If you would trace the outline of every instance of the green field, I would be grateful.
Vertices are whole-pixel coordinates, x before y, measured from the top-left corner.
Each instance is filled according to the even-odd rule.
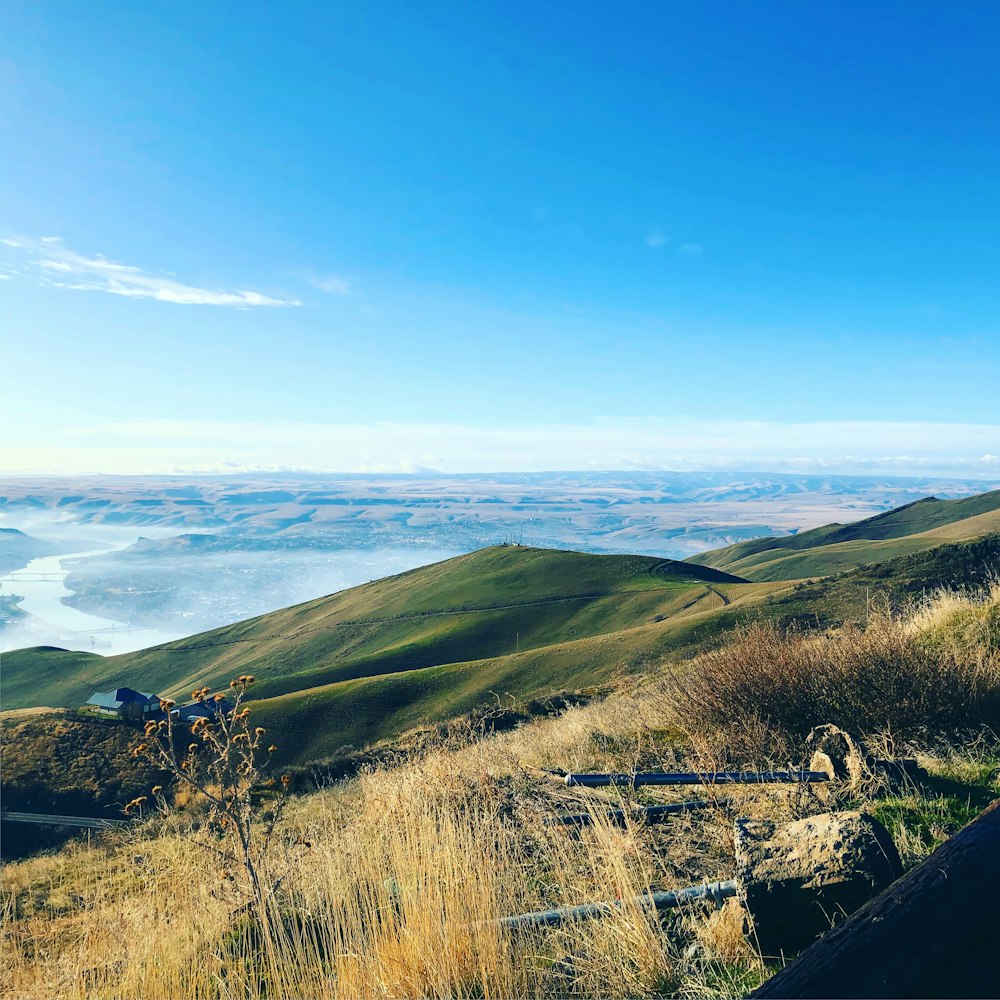
[[[834,524],[783,537],[756,539],[698,555],[687,560],[690,564],[714,567],[758,582],[803,579],[827,575],[933,548],[942,544],[969,540],[1000,529],[1000,490],[955,500],[925,499],[849,525]]]

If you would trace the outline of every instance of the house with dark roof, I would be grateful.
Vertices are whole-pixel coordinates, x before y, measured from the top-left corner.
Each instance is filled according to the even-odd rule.
[[[171,709],[171,714],[176,721],[185,723],[192,722],[198,718],[214,719],[218,713],[229,713],[233,708],[232,703],[227,699],[223,699],[220,703],[212,699],[203,701],[196,701]]]
[[[120,687],[108,692],[95,692],[88,700],[86,704],[95,708],[98,713],[119,718],[140,721],[159,712],[161,699],[158,695],[143,693],[127,687]]]

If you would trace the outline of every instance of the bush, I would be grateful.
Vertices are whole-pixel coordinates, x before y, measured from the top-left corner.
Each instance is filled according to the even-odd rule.
[[[744,627],[730,642],[665,679],[667,723],[697,734],[725,733],[731,745],[736,733],[767,733],[774,743],[798,744],[818,722],[831,722],[853,733],[868,734],[886,730],[905,740],[933,740],[989,730],[1000,734],[1000,658],[988,646],[929,640],[927,630],[914,625],[922,616],[935,623],[935,637],[942,634],[940,616],[923,607],[919,613],[899,617],[886,613],[874,615],[864,628],[847,626],[834,633],[818,636],[797,629],[783,630],[770,623]],[[990,618],[986,612],[1000,594],[979,603],[964,597],[964,609],[950,609],[958,624]]]

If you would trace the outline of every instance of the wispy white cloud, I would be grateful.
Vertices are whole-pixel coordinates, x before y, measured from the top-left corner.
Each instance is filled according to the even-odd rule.
[[[662,249],[669,241],[669,237],[658,229],[653,229],[646,235],[645,240],[646,245],[652,249]]]
[[[353,286],[353,279],[343,275],[335,274],[321,274],[311,273],[308,277],[309,283],[318,290],[331,294],[342,295],[349,295]]]
[[[451,424],[259,422],[142,421],[85,426],[24,439],[6,449],[6,472],[129,473],[223,471],[230,462],[242,469],[290,469],[340,472],[438,470],[446,472],[736,470],[854,475],[929,475],[1000,480],[1000,425],[887,422],[836,422],[790,423],[677,419],[605,419],[586,424],[482,426]]]
[[[242,289],[231,291],[203,288],[183,283],[175,279],[112,260],[100,255],[89,257],[67,248],[60,237],[47,236],[37,239],[18,237],[5,237],[0,242],[24,254],[31,271],[46,284],[67,289],[86,291],[101,291],[119,296],[185,305],[210,305],[242,308],[259,307],[284,307],[301,305],[300,301],[293,299],[278,299],[256,291]]]

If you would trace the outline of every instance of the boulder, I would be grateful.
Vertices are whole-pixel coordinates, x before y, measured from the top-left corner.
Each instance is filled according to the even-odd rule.
[[[903,869],[891,836],[882,824],[866,813],[855,811],[823,814],[780,825],[768,820],[738,819],[735,825],[736,877],[742,901],[752,919],[752,937],[758,950],[766,957],[798,952],[842,917],[852,913],[896,879]]]

